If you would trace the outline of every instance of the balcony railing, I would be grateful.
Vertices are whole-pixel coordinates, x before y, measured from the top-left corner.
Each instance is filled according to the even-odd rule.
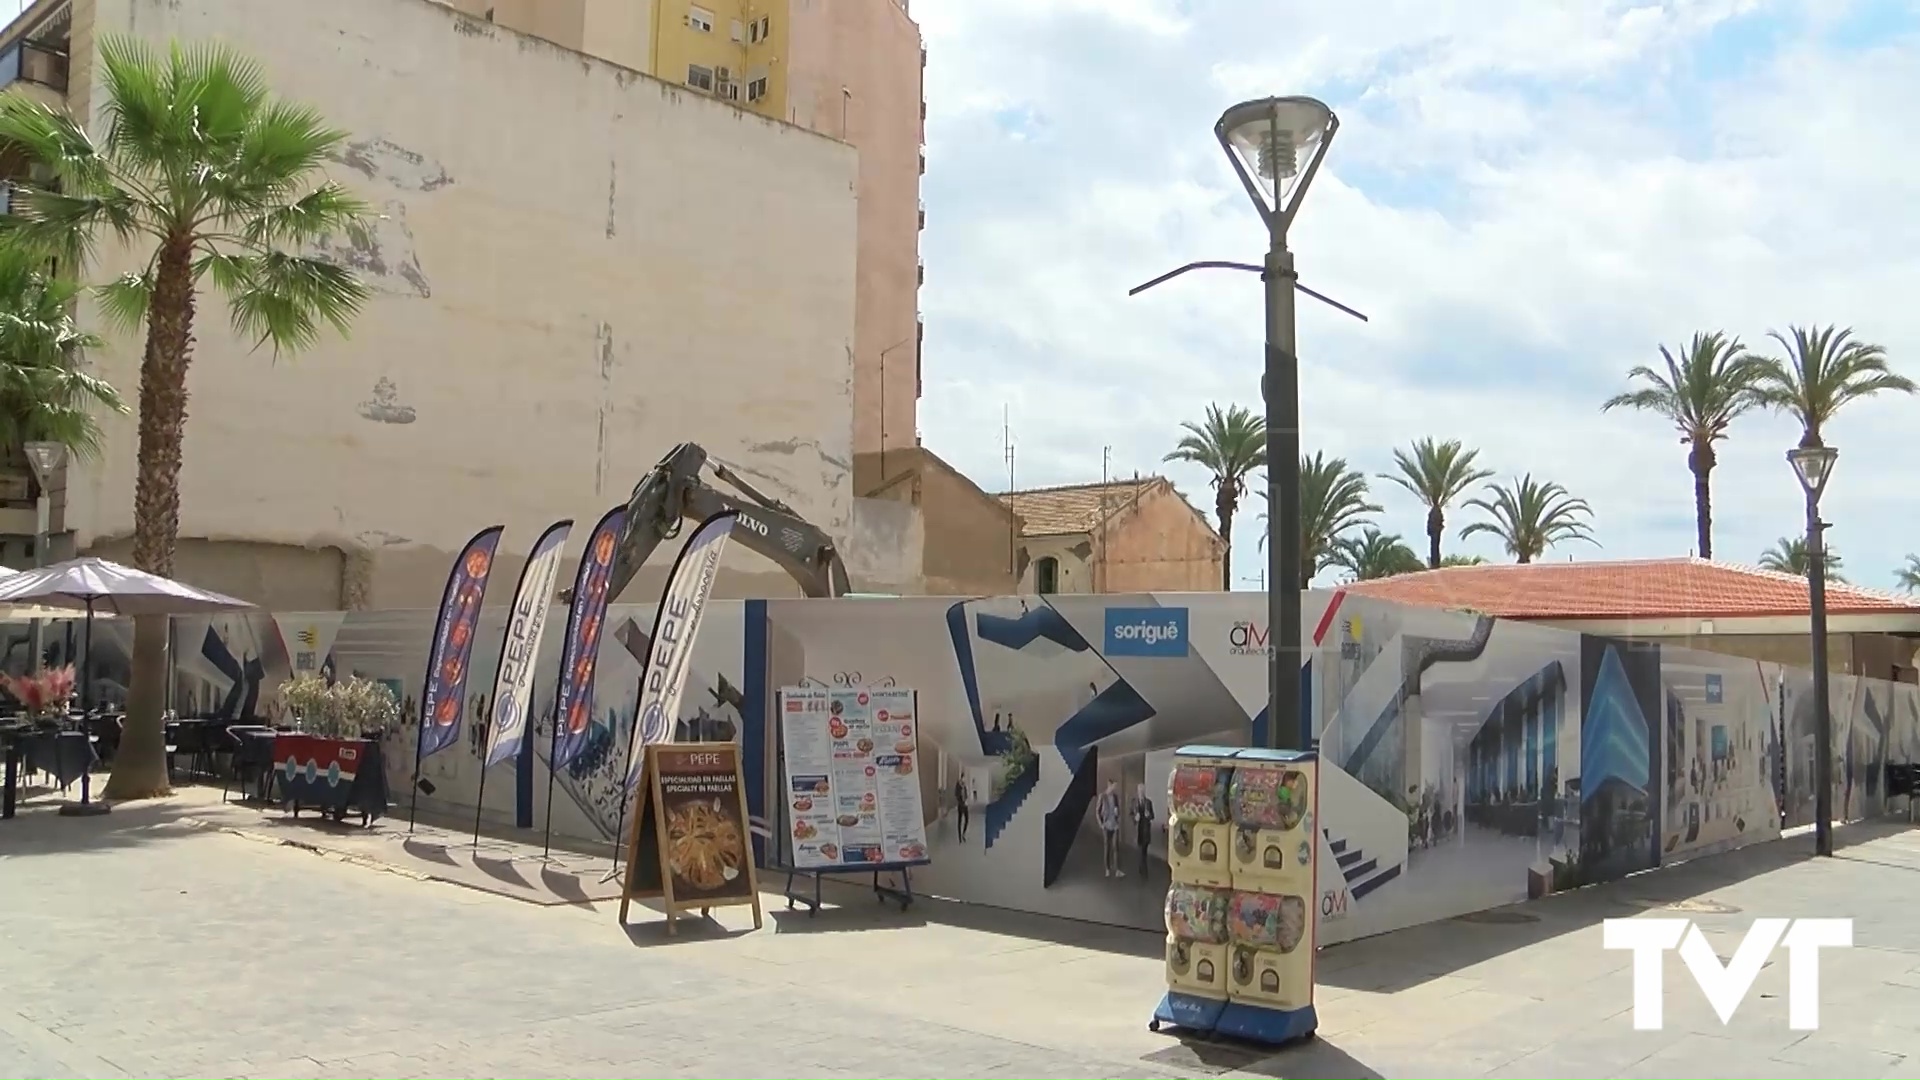
[[[44,86],[64,95],[68,90],[69,58],[65,51],[36,41],[23,40],[0,52],[0,90],[17,82],[26,82]]]

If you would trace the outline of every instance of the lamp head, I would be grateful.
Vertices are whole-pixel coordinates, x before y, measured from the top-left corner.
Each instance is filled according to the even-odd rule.
[[[1832,475],[1838,454],[1836,449],[1822,445],[1798,447],[1788,452],[1787,456],[1805,492],[1816,504]]]
[[[67,447],[59,442],[25,442],[23,449],[37,480],[43,487],[51,483],[53,478],[65,462],[67,455]]]
[[[1325,103],[1310,97],[1293,96],[1261,99],[1242,103],[1227,109],[1216,125],[1216,135],[1269,226],[1288,224],[1338,127],[1338,119]]]

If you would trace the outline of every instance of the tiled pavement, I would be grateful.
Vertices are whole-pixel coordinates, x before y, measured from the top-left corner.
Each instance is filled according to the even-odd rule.
[[[903,915],[849,889],[846,906],[811,919],[773,907],[760,934],[738,908],[720,913],[727,928],[666,938],[650,911],[623,933],[606,903],[543,907],[234,835],[200,822],[220,818],[189,798],[121,808],[105,818],[61,818],[39,809],[0,825],[0,1077],[97,1076],[851,1076],[1164,1077],[1573,1076],[1920,1076],[1920,832],[1881,824],[1844,829],[1839,859],[1804,860],[1807,839],[1785,841],[1537,903],[1332,948],[1320,958],[1322,1038],[1276,1055],[1177,1041],[1144,1029],[1159,983],[1158,941],[1148,935],[933,903]],[[1733,1026],[1722,1028],[1676,962],[1668,962],[1667,1031],[1631,1030],[1629,956],[1600,949],[1599,918],[1652,912],[1675,902],[1728,952],[1753,916],[1852,915],[1857,947],[1823,954],[1823,1030],[1808,1035],[1785,1028],[1785,957],[1765,970]]]

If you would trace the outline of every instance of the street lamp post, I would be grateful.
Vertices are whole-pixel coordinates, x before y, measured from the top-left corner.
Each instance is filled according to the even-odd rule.
[[[1833,855],[1832,820],[1833,758],[1827,643],[1827,623],[1825,599],[1826,569],[1823,533],[1827,525],[1819,519],[1819,502],[1834,469],[1838,454],[1836,449],[1817,444],[1800,446],[1787,454],[1806,496],[1806,539],[1810,608],[1811,657],[1816,715],[1814,775],[1816,855]]]
[[[1299,469],[1300,463],[1298,361],[1295,349],[1295,292],[1300,292],[1365,322],[1367,316],[1299,283],[1286,241],[1288,230],[1340,124],[1330,108],[1314,98],[1297,96],[1259,99],[1229,107],[1215,126],[1215,133],[1268,231],[1269,247],[1264,265],[1219,261],[1192,262],[1129,290],[1132,296],[1195,269],[1228,269],[1260,273],[1265,283],[1266,342],[1262,389],[1266,413],[1269,522],[1278,524],[1278,537],[1269,536],[1268,598],[1271,653],[1268,713],[1268,746],[1284,749],[1308,749],[1301,705],[1301,540],[1299,525]]]
[[[33,563],[36,570],[46,565],[46,549],[51,528],[50,517],[50,488],[67,457],[66,445],[54,442],[29,442],[24,444],[24,450],[35,477],[37,489],[35,533]],[[44,621],[36,617],[30,622],[31,671],[38,672],[45,665]]]
[[[1249,101],[1228,109],[1216,124],[1215,133],[1268,230],[1269,246],[1264,265],[1266,338],[1262,390],[1265,405],[1270,528],[1267,569],[1271,655],[1268,734],[1270,747],[1307,750],[1307,734],[1301,713],[1302,577],[1300,502],[1299,364],[1296,351],[1295,268],[1287,242],[1287,231],[1339,125],[1330,108],[1314,98],[1290,97]]]

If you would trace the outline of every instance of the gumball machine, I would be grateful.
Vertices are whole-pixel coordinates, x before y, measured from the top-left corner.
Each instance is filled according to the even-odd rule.
[[[1317,1029],[1313,982],[1317,807],[1317,756],[1311,752],[1185,747],[1176,753],[1169,792],[1172,883],[1167,900],[1167,990],[1149,1026],[1157,1032],[1163,1024],[1276,1045],[1311,1035]]]

